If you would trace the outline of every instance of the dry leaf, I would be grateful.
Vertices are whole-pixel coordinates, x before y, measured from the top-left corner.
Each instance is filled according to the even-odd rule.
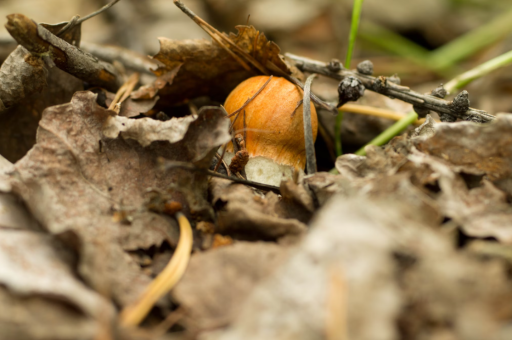
[[[160,52],[153,58],[163,64],[155,73],[159,78],[155,84],[144,88],[134,94],[133,98],[150,98],[158,94],[161,98],[158,105],[165,106],[175,105],[202,96],[208,96],[215,101],[223,101],[231,91],[242,81],[259,73],[246,71],[231,55],[215,42],[204,40],[172,40],[160,37]],[[245,52],[254,58],[265,67],[271,67],[278,72],[292,73],[279,54],[279,48],[275,43],[268,41],[264,35],[251,26],[237,26],[238,34],[231,33],[228,37]]]
[[[192,256],[185,275],[172,292],[173,298],[185,308],[188,314],[201,329],[223,326],[230,323],[237,315],[245,299],[255,286],[273,272],[287,258],[288,248],[271,243],[258,242],[254,243],[244,242],[237,242],[233,245],[225,246],[202,253],[197,253]]]
[[[180,200],[186,195],[189,209],[199,211],[208,205],[204,198],[206,187],[206,178],[176,169],[164,173],[160,169],[158,157],[201,164],[211,162],[212,150],[229,140],[228,128],[229,121],[220,110],[211,109],[203,110],[193,122],[188,118],[175,119],[168,122],[160,122],[149,119],[133,120],[118,116],[96,104],[96,95],[90,92],[77,92],[69,104],[49,108],[44,112],[38,132],[37,143],[27,156],[17,163],[13,177],[13,186],[18,194],[22,196],[31,211],[44,228],[53,234],[62,235],[68,244],[75,248],[79,256],[78,272],[95,289],[113,296],[121,306],[135,300],[150,280],[122,248],[148,247],[150,243],[158,245],[165,240],[175,238],[175,225],[164,218],[151,218],[155,215],[146,209],[147,193],[151,188],[165,192],[166,188],[173,188],[169,196]],[[113,220],[114,211],[122,212],[126,217],[125,221]],[[141,226],[151,220],[155,223],[145,230]],[[147,233],[155,234],[142,236]]]
[[[92,291],[75,277],[69,252],[63,249],[51,236],[29,231],[0,229],[0,293],[0,338],[5,339],[79,339],[78,334],[83,337],[90,337],[97,333],[101,323],[99,320],[111,320],[114,316],[115,310],[113,306],[97,293]]]
[[[295,238],[307,230],[307,226],[295,218],[298,217],[290,214],[289,210],[279,206],[279,200],[275,194],[270,193],[264,198],[254,194],[252,189],[240,184],[233,184],[227,180],[212,178],[210,182],[210,189],[212,198],[212,204],[217,208],[218,228],[218,232],[233,234],[245,238],[269,239],[271,240],[287,236]]]
[[[406,202],[359,197],[344,198],[339,195],[324,206],[312,223],[312,229],[283,265],[251,292],[235,321],[225,330],[205,334],[201,339],[303,339],[324,338],[326,333],[351,339],[372,340],[396,339],[402,337],[412,339],[444,334],[449,338],[458,339],[475,338],[498,339],[499,332],[512,315],[512,309],[509,303],[512,291],[501,266],[482,263],[472,257],[454,251],[449,240],[422,223],[404,216],[409,207]],[[328,323],[329,318],[336,320],[335,324]]]

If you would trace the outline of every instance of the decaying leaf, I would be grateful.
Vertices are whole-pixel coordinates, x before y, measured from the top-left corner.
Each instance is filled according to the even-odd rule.
[[[152,218],[152,213],[145,208],[150,190],[158,191],[176,200],[182,200],[187,212],[199,213],[208,206],[204,198],[206,187],[206,177],[176,169],[165,172],[160,170],[158,158],[191,162],[199,166],[204,163],[209,165],[214,149],[229,140],[228,128],[229,122],[222,111],[213,109],[202,110],[194,121],[189,118],[176,119],[166,122],[155,121],[148,118],[131,121],[95,104],[96,95],[90,92],[77,92],[69,104],[48,108],[43,115],[37,137],[37,143],[27,155],[15,165],[15,170],[12,176],[14,191],[24,199],[31,212],[46,230],[61,237],[75,249],[79,257],[78,271],[83,278],[97,290],[113,296],[120,305],[125,305],[135,299],[150,280],[122,248],[148,247],[151,243],[158,245],[165,240],[176,237],[175,224],[164,218]],[[120,220],[114,218],[115,212],[121,212],[125,218]],[[140,226],[152,220],[151,226],[142,230]]]
[[[455,254],[449,241],[427,226],[403,217],[408,207],[405,202],[378,200],[359,197],[343,198],[338,196],[330,201],[319,213],[312,225],[312,230],[284,264],[250,293],[234,323],[224,331],[207,333],[200,339],[311,339],[331,336],[365,340],[396,339],[403,335],[407,338],[418,338],[439,332],[453,338],[477,338],[496,339],[512,312],[511,304],[498,297],[511,296],[512,292],[500,268],[486,265],[472,258]],[[405,330],[395,327],[399,320],[418,327]],[[329,317],[337,321],[333,324],[328,322]]]
[[[305,224],[296,219],[303,214],[297,206],[287,208],[280,205],[280,201],[274,193],[270,192],[264,197],[259,196],[254,194],[252,189],[243,185],[237,184],[233,184],[229,181],[221,179],[213,178],[210,182],[210,189],[213,205],[217,208],[218,228],[220,233],[228,233],[238,235],[244,238],[271,239],[281,238],[286,236],[294,238],[305,232],[307,228]],[[294,208],[295,214],[289,211]]]
[[[245,299],[255,286],[276,270],[281,263],[287,258],[288,248],[271,243],[257,242],[236,242],[235,244],[214,249],[206,252],[193,255],[184,276],[172,293],[173,298],[185,308],[189,317],[202,329],[214,328],[229,324],[237,315]]]
[[[347,155],[338,158],[336,165],[339,172],[352,182],[341,187],[329,187],[329,191],[345,190],[350,187],[354,190],[361,190],[373,196],[385,196],[408,201],[415,216],[424,218],[424,222],[434,226],[439,225],[443,217],[452,219],[454,223],[462,228],[467,235],[477,237],[494,237],[503,242],[512,243],[512,209],[508,202],[508,184],[511,180],[509,153],[512,145],[507,136],[510,131],[509,116],[500,116],[497,121],[486,125],[462,122],[455,124],[444,123],[420,127],[414,138],[397,137],[384,148],[366,147],[367,157]],[[316,188],[316,195],[326,195],[324,189]],[[332,178],[329,183],[341,183],[339,179]],[[308,179],[314,183],[316,179]]]
[[[74,77],[55,67],[45,72],[45,76],[44,80],[30,79],[25,79],[24,82],[37,84],[38,81],[42,81],[46,85],[44,89],[40,89],[34,94],[30,95],[27,93],[27,98],[4,112],[0,116],[0,153],[10,161],[15,162],[22,158],[32,147],[36,141],[36,134],[38,123],[41,118],[43,110],[48,107],[69,102],[75,92],[83,89],[82,81]],[[31,86],[25,84],[25,92],[27,86]]]
[[[21,339],[25,338],[36,339],[79,339],[78,334],[89,338],[98,333],[101,326],[101,320],[111,320],[114,316],[114,308],[112,304],[95,292],[91,290],[75,277],[72,266],[72,256],[52,236],[25,230],[18,230],[0,229],[0,298],[0,339]]]
[[[149,98],[158,94],[161,98],[159,104],[163,106],[175,105],[194,98],[207,95],[214,100],[223,101],[232,89],[245,79],[258,74],[256,70],[252,72],[245,69],[225,50],[215,42],[206,40],[186,40],[180,41],[160,38],[160,52],[153,58],[164,65],[154,72],[159,77],[155,84],[144,88],[134,94],[133,98]],[[264,35],[251,26],[237,26],[238,34],[231,33],[228,37],[245,52],[254,58],[264,66],[278,72],[290,74],[290,70],[279,54],[280,50],[276,44],[267,40]]]
[[[484,125],[467,122],[462,122],[455,124],[436,124],[434,134],[431,138],[418,140],[415,144],[420,151],[441,158],[455,166],[457,170],[476,175],[485,175],[487,179],[496,182],[503,181],[505,186],[512,177],[512,139],[511,135],[512,127],[512,116],[508,114],[501,114],[492,122]]]

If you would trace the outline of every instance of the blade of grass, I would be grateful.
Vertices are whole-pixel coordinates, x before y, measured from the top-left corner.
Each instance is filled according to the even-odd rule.
[[[478,66],[456,77],[450,81],[444,86],[445,90],[449,93],[455,90],[460,89],[467,85],[473,81],[497,69],[508,65],[512,63],[512,51],[509,51]]]
[[[351,61],[354,47],[357,36],[360,19],[362,8],[363,0],[354,0],[353,5],[353,9],[351,21],[351,27],[349,35],[349,41],[345,63],[345,68],[350,68]],[[340,156],[342,153],[341,128],[343,117],[343,113],[339,112],[336,118],[335,127],[335,148],[337,156]]]
[[[351,61],[354,47],[357,36],[360,19],[362,8],[363,0],[354,0],[353,5],[353,9],[351,21],[351,27],[349,35],[349,41],[346,58],[345,63],[345,68],[350,68]]]

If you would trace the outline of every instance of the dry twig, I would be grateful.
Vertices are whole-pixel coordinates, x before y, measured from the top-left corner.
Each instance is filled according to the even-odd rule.
[[[116,91],[121,84],[121,79],[113,66],[100,60],[59,38],[43,27],[27,17],[21,14],[10,14],[7,18],[6,28],[16,41],[34,55],[42,58],[46,61],[54,64],[61,69],[90,84],[99,86],[111,91]]]
[[[301,71],[321,74],[334,79],[341,80],[347,77],[353,77],[359,80],[367,90],[370,90],[394,99],[395,98],[414,105],[415,110],[431,110],[436,112],[442,117],[448,117],[452,120],[457,119],[482,123],[489,122],[496,118],[485,111],[459,105],[453,101],[448,101],[432,95],[423,94],[413,91],[408,87],[399,85],[382,76],[378,77],[374,77],[344,68],[339,65],[339,70],[333,70],[332,65],[288,53],[286,55]],[[467,101],[468,106],[470,101]]]
[[[317,170],[316,159],[313,136],[313,132],[311,118],[311,86],[316,74],[311,74],[307,79],[304,87],[303,106],[303,115],[304,135],[306,154],[307,175],[315,174]]]

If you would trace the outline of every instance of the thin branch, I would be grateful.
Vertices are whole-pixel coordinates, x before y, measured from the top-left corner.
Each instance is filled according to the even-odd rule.
[[[306,156],[306,164],[307,174],[310,175],[316,173],[317,169],[316,159],[313,136],[313,131],[311,119],[311,86],[316,74],[312,74],[307,78],[304,89],[303,104],[303,114],[304,136]]]
[[[100,14],[114,5],[121,0],[114,0],[101,8],[101,9],[89,14],[82,18],[78,16],[74,16],[70,22],[61,29],[57,34],[57,36],[59,36],[69,29],[84,22],[85,21],[99,14]]]
[[[328,64],[291,54],[285,55],[296,64],[294,65],[302,71],[321,74],[334,79],[340,80],[350,76],[356,78],[363,84],[366,89],[389,97],[395,99],[395,98],[414,105],[417,108],[434,111],[441,115],[449,116],[463,120],[483,123],[492,121],[495,117],[485,111],[472,108],[465,110],[457,110],[457,105],[452,105],[452,102],[431,95],[419,93],[411,90],[409,87],[397,85],[383,76],[378,77],[374,77],[349,70],[343,68],[339,71],[334,72],[330,70]]]
[[[144,55],[119,46],[102,45],[88,42],[81,42],[80,49],[85,51],[104,61],[111,63],[117,60],[122,63],[124,67],[141,73],[153,75],[155,74],[151,72],[151,69],[157,69],[158,65],[155,61]]]
[[[9,32],[18,43],[24,47],[35,56],[46,58],[52,62],[59,68],[90,84],[102,87],[110,91],[117,91],[121,84],[121,79],[112,65],[101,61],[87,53],[59,38],[43,27],[27,17],[21,14],[12,14],[7,16],[8,21],[5,26]]]
[[[210,176],[229,180],[238,183],[247,185],[263,191],[271,191],[280,194],[280,188],[275,186],[264,184],[239,178],[231,177],[205,169],[199,168],[192,164],[191,163],[175,161],[163,160],[163,167],[166,169],[178,168],[187,170],[206,174]]]

